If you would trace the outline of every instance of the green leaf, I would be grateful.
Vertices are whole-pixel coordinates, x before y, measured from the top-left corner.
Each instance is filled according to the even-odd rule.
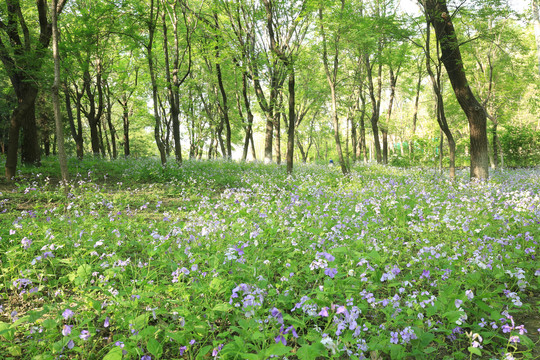
[[[293,348],[284,345],[281,343],[277,343],[279,344],[273,344],[265,351],[266,357],[268,357],[272,355],[281,356],[289,353],[292,349]]]
[[[22,355],[22,351],[20,346],[16,345],[14,345],[8,348],[9,353],[13,356],[20,356]]]
[[[328,353],[325,347],[320,343],[319,342],[309,345],[303,345],[297,352],[298,358],[300,359],[311,360],[315,360],[317,357],[322,356],[327,357]]]
[[[423,351],[425,354],[429,354],[434,352],[438,350],[437,349],[433,347],[429,347],[427,349],[426,347]]]
[[[471,354],[475,354],[476,355],[481,356],[481,352],[480,349],[475,347],[470,346],[469,345],[468,350]]]
[[[214,305],[213,311],[224,312],[226,312],[232,309],[232,306],[228,303],[220,303],[215,306]]]
[[[111,349],[103,359],[104,360],[122,360],[122,348],[115,346],[115,347]]]
[[[57,322],[55,320],[51,319],[46,319],[43,323],[43,327],[46,329],[51,329],[56,327],[57,326]]]
[[[427,332],[425,333],[423,333],[420,337],[420,341],[423,347],[424,347],[430,344],[433,339],[434,339],[435,335],[431,333]]]
[[[390,347],[390,351],[391,359],[401,359],[405,357],[405,348],[401,345],[396,344],[392,344]]]
[[[3,337],[7,340],[9,341],[13,340],[13,336],[14,330],[13,328],[12,330],[10,324],[2,322],[0,322],[0,338]]]
[[[208,345],[199,350],[198,355],[197,353],[196,359],[203,359],[208,353],[212,348],[212,346],[210,345]]]
[[[426,309],[426,317],[431,317],[438,313],[438,308],[435,304],[435,306],[431,306]]]
[[[141,314],[143,315],[139,315],[134,321],[134,328],[137,329],[143,329],[148,323],[148,314]]]
[[[152,338],[148,341],[147,346],[147,350],[158,359],[160,358],[163,352],[163,347],[156,339]]]

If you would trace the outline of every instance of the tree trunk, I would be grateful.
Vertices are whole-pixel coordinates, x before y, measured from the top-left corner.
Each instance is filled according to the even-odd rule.
[[[40,71],[42,63],[51,39],[52,28],[47,15],[47,0],[35,0],[37,12],[33,12],[28,8],[21,9],[20,1],[6,1],[6,13],[2,9],[2,24],[0,30],[6,37],[0,35],[0,58],[9,77],[17,97],[17,105],[10,119],[9,140],[9,146],[5,166],[7,179],[11,179],[16,173],[18,152],[19,134],[21,127],[23,131],[21,158],[22,162],[40,165],[40,151],[35,116],[35,102],[38,90],[31,75]],[[39,25],[39,34],[33,42],[32,37],[36,32],[30,32],[25,17],[30,13],[37,14],[37,25]],[[60,0],[56,7],[57,14],[61,12],[67,0]],[[4,43],[5,37],[9,40]],[[32,21],[32,25],[36,24]],[[20,39],[24,38],[24,42]]]
[[[418,78],[416,86],[416,92],[414,106],[413,110],[412,127],[412,134],[409,145],[409,153],[412,155],[414,151],[414,147],[413,147],[415,135],[416,134],[417,122],[418,114],[419,102],[421,86],[422,76],[422,72],[419,67],[418,72]]]
[[[282,90],[280,90],[279,95],[279,102],[278,106],[274,110],[274,117],[273,121],[274,127],[274,149],[277,165],[281,164],[281,124],[282,102],[283,102],[282,95]]]
[[[329,66],[328,57],[326,35],[323,23],[323,8],[319,7],[319,15],[323,47],[323,61],[326,77],[331,91],[332,113],[332,118],[334,130],[334,136],[339,163],[343,174],[346,175],[350,172],[345,162],[343,155],[340,138],[339,125],[336,90],[337,75],[339,62],[339,51],[340,33],[337,34],[334,39],[334,43],[333,65],[331,71]],[[341,0],[341,13],[343,13],[345,4],[345,0]]]
[[[399,65],[395,74],[391,65],[389,70],[390,76],[390,90],[391,88],[389,103],[388,108],[387,123],[383,130],[383,160],[384,164],[388,164],[388,125],[389,125],[392,113],[396,87],[398,77],[399,75],[400,67]]]
[[[288,128],[287,151],[286,159],[287,163],[287,173],[291,174],[293,170],[294,141],[295,133],[296,114],[295,113],[295,74],[294,65],[290,64],[288,88],[289,92],[289,121]]]
[[[52,42],[54,65],[54,81],[52,89],[52,96],[55,120],[55,125],[56,141],[58,149],[58,155],[62,179],[67,187],[69,179],[66,150],[65,152],[62,118],[60,107],[59,91],[60,83],[60,63],[58,45],[57,9],[57,0],[53,0],[51,3],[52,27]]]
[[[372,107],[372,114],[370,120],[372,128],[377,163],[381,163],[383,159],[382,157],[380,141],[379,136],[379,126],[378,126],[380,107],[380,102],[381,98],[380,95],[382,90],[381,88],[382,66],[383,65],[379,64],[378,71],[378,89],[375,89],[372,72],[372,68],[370,62],[369,55],[365,54],[365,61],[368,78],[368,86]]]
[[[128,106],[128,100],[126,95],[124,93],[122,101],[118,100],[119,104],[122,106],[123,132],[123,139],[124,153],[124,157],[127,158],[130,156],[130,147],[129,134],[129,130],[130,120],[129,122],[130,112]]]
[[[499,153],[498,142],[499,142],[497,130],[498,125],[497,122],[493,122],[492,133],[492,140],[494,167],[497,168],[498,166],[498,159]]]
[[[486,114],[484,109],[474,96],[468,84],[464,69],[456,33],[446,4],[446,0],[425,0],[425,7],[428,15],[431,20],[435,30],[436,35],[441,47],[441,57],[457,99],[469,122],[470,136],[470,175],[471,179],[487,180],[489,175],[489,167]]]
[[[442,132],[446,135],[449,146],[449,176],[452,181],[455,177],[455,142],[447,121],[445,114],[443,97],[441,90],[441,66],[439,61],[437,69],[437,76],[433,71],[431,66],[430,43],[430,24],[428,20],[427,24],[426,35],[426,45],[425,49],[426,59],[426,69],[430,77],[434,94],[436,99],[436,111],[437,121]],[[439,58],[438,53],[437,51],[437,58]],[[437,41],[437,45],[439,45],[438,40]]]
[[[112,153],[112,158],[116,160],[118,156],[116,140],[117,136],[116,134],[116,130],[112,122],[112,106],[110,89],[109,88],[107,84],[107,115],[106,115],[108,127],[110,132],[111,139]]]
[[[155,11],[154,6],[154,0],[151,0],[150,7],[150,18],[148,23],[149,37],[149,43],[146,45],[148,66],[151,80],[154,115],[155,120],[154,131],[154,136],[160,156],[161,163],[164,167],[167,161],[166,151],[165,146],[161,137],[161,120],[159,112],[158,93],[157,83],[154,66],[153,53],[152,49],[156,24],[157,20],[154,16],[154,11],[159,14],[159,2],[158,5],[158,9]]]
[[[247,73],[244,71],[242,74],[242,95],[244,103],[246,109],[247,117],[246,133],[244,143],[243,153],[242,158],[244,162],[247,158],[250,140],[252,139],[252,128],[254,116],[251,110],[251,106],[248,94],[247,81]],[[240,111],[241,109],[240,102],[238,105]]]

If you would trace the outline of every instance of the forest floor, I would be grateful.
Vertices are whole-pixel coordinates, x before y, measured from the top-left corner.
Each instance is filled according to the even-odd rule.
[[[435,170],[393,168],[374,165],[357,165],[346,178],[335,168],[319,165],[298,165],[289,177],[284,166],[213,161],[191,162],[163,167],[155,160],[135,160],[70,162],[72,180],[67,189],[58,186],[58,166],[51,160],[41,168],[22,168],[14,182],[0,181],[0,358],[5,359],[142,359],[268,358],[311,359],[337,358],[405,359],[438,358],[451,359],[540,358],[540,169],[518,169],[492,172],[489,183],[470,182],[463,170],[453,182]]]

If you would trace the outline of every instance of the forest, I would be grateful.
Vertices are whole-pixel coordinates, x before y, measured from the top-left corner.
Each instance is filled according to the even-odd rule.
[[[16,174],[17,163],[39,165],[42,157],[58,153],[61,147],[68,156],[80,159],[86,156],[106,158],[158,156],[163,165],[169,160],[181,164],[184,159],[231,159],[286,163],[290,173],[294,162],[327,162],[332,158],[345,174],[355,162],[374,162],[399,166],[424,166],[448,169],[452,177],[456,168],[470,166],[473,178],[488,178],[488,168],[534,166],[540,162],[540,137],[539,100],[540,44],[538,2],[500,0],[453,2],[440,1],[348,0],[333,1],[313,0],[290,1],[84,0],[24,1],[7,0],[0,6],[0,140],[8,180]]]
[[[257,360],[386,359],[503,360],[540,359],[540,96],[540,29],[538,1],[354,0],[0,0],[0,140],[5,176],[0,178],[0,360],[159,360],[240,359]]]

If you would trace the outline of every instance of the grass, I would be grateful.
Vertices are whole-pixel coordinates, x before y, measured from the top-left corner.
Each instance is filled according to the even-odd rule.
[[[464,171],[454,183],[438,173],[421,169],[402,169],[358,164],[347,178],[338,169],[320,165],[297,165],[293,176],[287,176],[283,166],[215,161],[190,162],[162,167],[156,160],[69,161],[73,179],[67,196],[57,182],[58,166],[49,158],[42,168],[21,168],[14,183],[0,182],[0,358],[7,359],[252,359],[284,358],[293,359],[388,359],[481,359],[538,358],[540,324],[540,267],[539,263],[540,211],[540,171],[535,169],[494,172],[488,183],[470,183]]]

